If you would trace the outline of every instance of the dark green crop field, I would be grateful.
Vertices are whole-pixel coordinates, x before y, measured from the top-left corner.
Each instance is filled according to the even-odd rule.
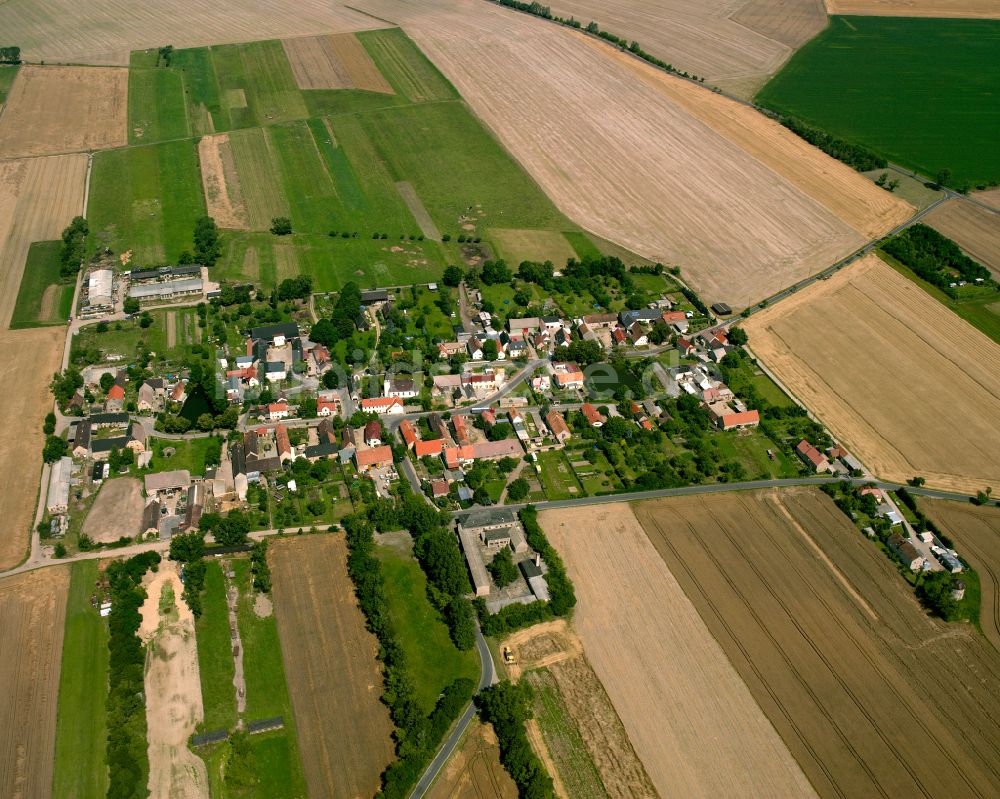
[[[1000,127],[1000,21],[833,16],[827,29],[797,52],[788,63],[758,94],[757,103],[810,123],[834,135],[871,148],[891,160],[934,178],[942,170],[951,170],[950,186],[960,188],[1000,182],[1000,148],[997,144]]]

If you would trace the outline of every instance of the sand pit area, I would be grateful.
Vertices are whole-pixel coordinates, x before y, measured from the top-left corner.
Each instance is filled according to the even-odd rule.
[[[753,353],[778,376],[863,463],[881,478],[901,482],[920,474],[934,487],[973,493],[987,485],[1000,486],[1000,426],[1000,346],[872,254],[855,264],[750,318],[745,326]]]
[[[126,115],[128,70],[115,68],[44,66],[26,65],[21,67],[7,99],[7,105],[0,119],[0,157],[5,158],[96,150],[122,146],[127,143]]]
[[[101,543],[111,543],[124,536],[135,537],[140,531],[144,506],[140,482],[133,478],[117,478],[103,482],[93,506],[84,523],[82,532],[95,541]]]
[[[591,665],[606,690],[657,791],[662,796],[708,797],[781,796],[813,797],[811,785],[647,537],[628,504],[541,512],[538,520],[565,561],[579,597],[573,623]]]

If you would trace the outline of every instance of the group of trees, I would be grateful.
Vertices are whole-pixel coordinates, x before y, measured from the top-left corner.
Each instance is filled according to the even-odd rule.
[[[525,681],[515,684],[505,680],[480,692],[475,699],[481,718],[492,725],[497,736],[500,750],[500,760],[517,785],[519,796],[528,799],[549,799],[555,795],[552,780],[534,751],[527,737],[525,723],[532,715],[531,711],[532,689]]]
[[[960,617],[960,603],[951,595],[959,578],[947,571],[941,571],[925,574],[916,589],[917,598],[927,610],[946,621],[954,621]]]
[[[203,559],[204,551],[204,533],[199,531],[192,531],[184,534],[176,535],[171,539],[169,551],[169,559],[183,564],[184,591],[183,598],[194,616],[200,617],[202,610],[201,596],[204,589],[206,565]]]
[[[348,571],[355,588],[355,593],[369,629],[379,641],[379,657],[383,665],[383,700],[388,707],[395,727],[394,737],[397,761],[390,765],[382,775],[382,795],[390,799],[401,799],[406,796],[420,775],[447,730],[471,697],[474,689],[472,681],[463,678],[454,682],[446,688],[429,717],[424,715],[414,697],[413,684],[402,647],[392,626],[384,586],[384,577],[381,564],[374,552],[374,525],[362,514],[352,514],[343,520],[348,550]]]
[[[0,64],[21,64],[20,53],[20,48],[16,46],[0,46]]]
[[[267,541],[264,539],[254,544],[250,553],[250,562],[252,582],[255,590],[261,593],[270,593],[271,589],[271,575],[267,559]]]
[[[284,279],[279,285],[277,289],[277,297],[279,301],[285,301],[299,299],[308,299],[312,290],[312,278],[308,275],[300,275],[296,277]]]
[[[310,333],[310,338],[314,341],[328,347],[334,346],[338,341],[350,339],[356,329],[355,323],[361,309],[361,293],[356,283],[350,281],[342,288],[330,317],[321,319],[314,325]]]
[[[271,234],[282,236],[292,234],[292,223],[289,217],[276,217],[271,219],[273,220],[270,229]]]
[[[83,386],[84,382],[80,371],[72,367],[69,367],[63,371],[54,375],[50,385],[50,389],[60,406],[64,407]]]
[[[202,513],[199,524],[199,530],[203,533],[208,533],[212,534],[216,543],[224,547],[234,547],[246,545],[252,526],[251,517],[245,512],[238,510],[231,510],[224,516],[215,512]]]
[[[834,136],[807,124],[799,119],[781,114],[776,114],[778,121],[802,139],[860,172],[886,168],[887,162],[885,158],[865,147]]]
[[[89,226],[85,218],[77,215],[63,231],[61,236],[62,242],[59,253],[60,269],[60,275],[65,278],[74,276],[78,273],[85,254],[85,243],[89,230]]]
[[[109,783],[106,796],[110,799],[144,799],[147,793],[144,775],[148,770],[144,689],[145,650],[137,634],[141,621],[139,610],[146,596],[140,580],[149,568],[156,568],[162,558],[156,552],[146,552],[124,561],[111,561],[106,571],[112,606],[108,617],[109,631],[108,645],[110,654],[107,704],[107,740],[106,761],[108,765]]]
[[[953,241],[927,225],[918,222],[881,245],[884,251],[904,264],[920,277],[955,298],[960,292],[949,284],[960,281],[975,282],[978,278],[985,284],[997,290],[998,285],[992,278],[989,270],[963,253]]]
[[[219,230],[213,218],[206,215],[198,218],[195,223],[193,236],[194,246],[193,252],[184,251],[179,258],[179,264],[199,264],[205,266],[213,266],[221,255],[221,244],[219,238]]]

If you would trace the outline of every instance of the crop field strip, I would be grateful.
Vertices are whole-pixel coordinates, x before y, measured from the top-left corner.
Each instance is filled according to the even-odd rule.
[[[0,630],[6,655],[0,662],[0,795],[14,799],[24,799],[49,795],[52,787],[58,693],[69,575],[68,568],[58,567],[35,571],[0,580]]]
[[[282,43],[300,89],[357,89],[392,94],[393,90],[372,60],[357,37],[352,34],[337,34],[328,36],[306,37],[282,40]]]
[[[984,698],[996,695],[1000,673],[995,652],[969,628],[941,638],[944,626],[924,616],[889,561],[856,531],[829,499],[812,490],[670,500],[639,505],[640,519],[658,549],[822,795],[899,795],[900,791],[936,795],[990,795],[998,781],[995,705]],[[815,543],[873,606],[880,621],[874,622],[850,592],[834,578],[829,563],[815,557]],[[935,673],[935,691],[923,691],[921,674]],[[969,660],[975,660],[975,690],[969,685]],[[900,729],[921,732],[900,739]]]
[[[489,4],[459,5],[443,0],[418,4],[369,0],[358,0],[366,11],[396,20],[454,84],[471,107],[563,211],[583,228],[653,260],[680,265],[686,278],[708,302],[724,299],[737,307],[773,293],[800,277],[815,273],[854,249],[864,237],[793,183],[645,81],[637,81],[633,70],[654,68],[637,63],[627,67],[613,59],[614,49],[576,32]],[[831,159],[801,143],[802,153],[811,152],[819,172]],[[870,197],[860,174],[846,193]],[[670,147],[664,147],[663,131],[670,131]]]
[[[969,18],[1000,18],[1000,7],[992,0],[824,0],[829,14],[873,15],[899,17],[921,17],[944,18],[950,17]]]
[[[866,146],[892,161],[932,177],[947,168],[953,174],[947,184],[955,188],[1000,182],[1000,152],[995,145],[995,132],[1000,126],[1000,106],[995,97],[995,72],[982,67],[1000,61],[1000,20],[833,17],[827,29],[797,52],[785,67],[756,95],[759,104],[796,117],[841,138]],[[927,101],[934,97],[934,118],[927,119]]]
[[[992,507],[974,507],[944,500],[931,500],[921,498],[920,506],[952,540],[963,558],[967,557],[980,578],[981,594],[981,626],[983,634],[1000,654],[1000,510]]]
[[[874,473],[885,479],[903,482],[918,473],[926,477],[929,484],[956,491],[975,491],[1000,482],[996,452],[1000,450],[1000,432],[992,421],[1000,411],[1000,346],[981,333],[873,255],[751,318],[746,325],[753,351]]]

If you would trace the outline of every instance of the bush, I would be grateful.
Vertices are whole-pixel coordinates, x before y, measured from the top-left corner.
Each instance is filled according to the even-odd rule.
[[[506,586],[515,581],[518,576],[518,570],[512,559],[511,550],[505,547],[496,555],[487,567],[496,585],[501,588]]]
[[[275,235],[288,235],[292,233],[292,224],[290,218],[286,217],[274,217],[272,221],[270,232]]]

